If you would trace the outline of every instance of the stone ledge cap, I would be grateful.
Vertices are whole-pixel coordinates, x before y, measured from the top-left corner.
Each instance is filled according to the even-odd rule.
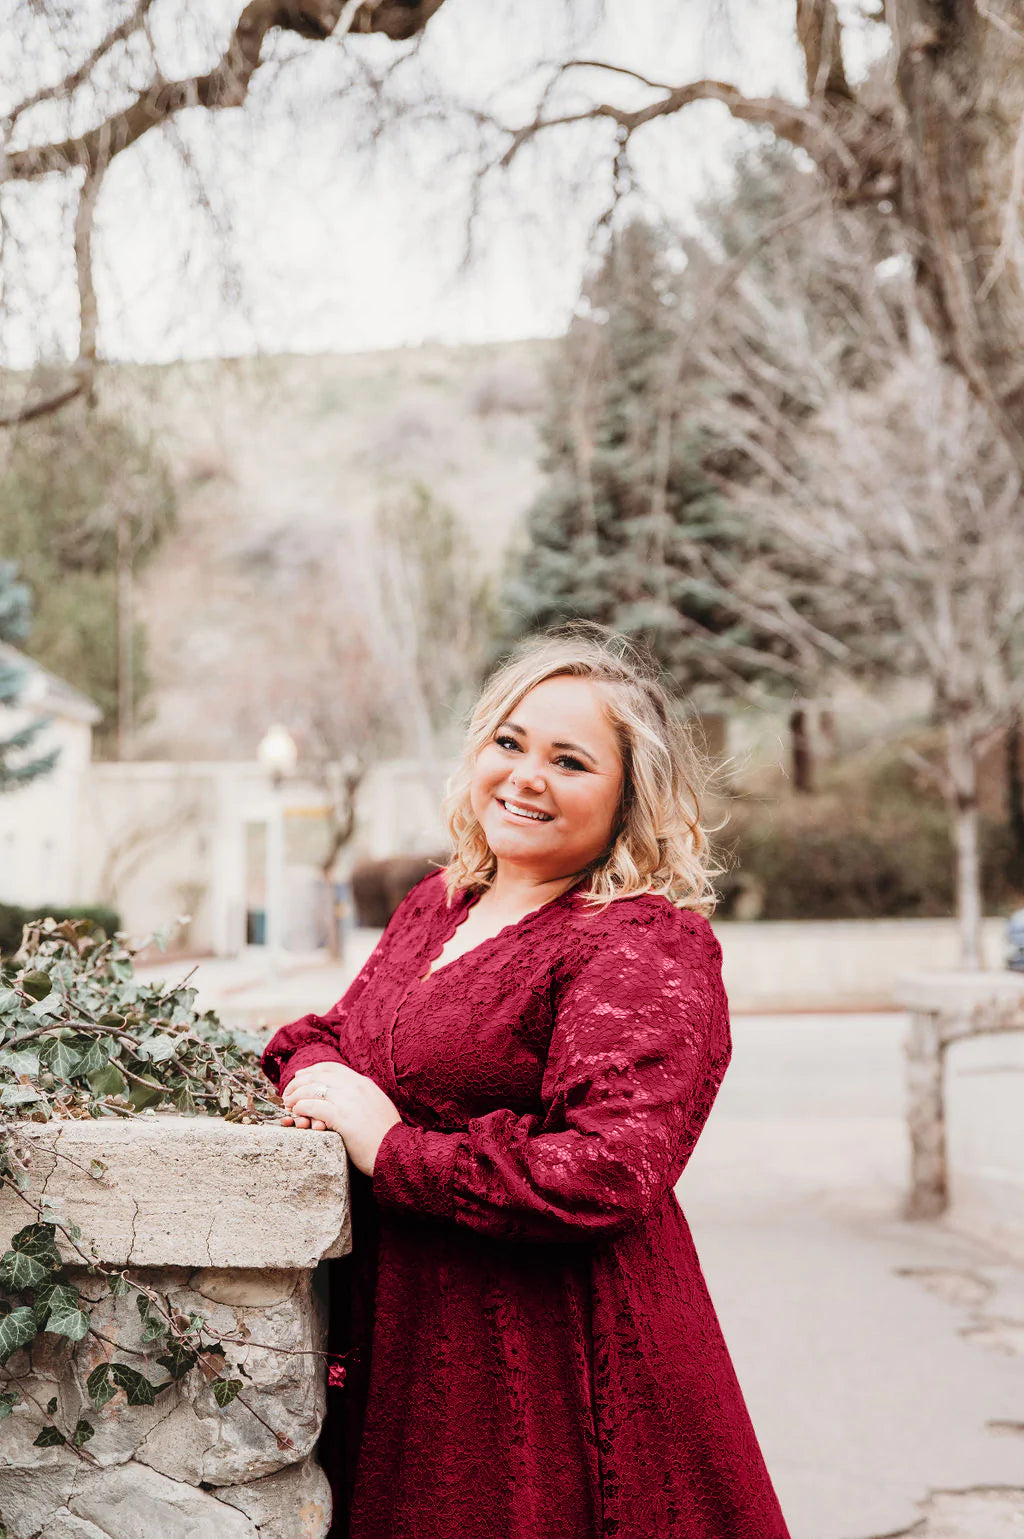
[[[998,1005],[1020,1000],[1024,1030],[1024,973],[1008,970],[951,970],[922,971],[908,974],[898,979],[894,994],[898,1003],[913,1010],[955,1013],[991,1002]]]
[[[159,1113],[124,1122],[110,1117],[14,1123],[14,1129],[32,1148],[33,1197],[44,1194],[82,1229],[82,1248],[104,1264],[259,1269],[312,1269],[322,1259],[347,1254],[351,1249],[348,1160],[339,1135],[263,1124],[244,1125],[213,1117]],[[0,1247],[8,1248],[11,1235],[33,1219],[30,1211],[12,1191],[0,1188]],[[67,1241],[57,1235],[62,1256],[70,1264],[80,1259]],[[107,1167],[98,1178],[89,1172],[92,1159]]]

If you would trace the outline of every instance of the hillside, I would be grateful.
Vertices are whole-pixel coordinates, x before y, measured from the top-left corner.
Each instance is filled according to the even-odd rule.
[[[457,348],[436,346],[357,355],[220,360],[155,368],[120,368],[107,373],[111,395],[152,430],[174,474],[179,506],[178,529],[140,576],[136,609],[147,621],[152,715],[136,736],[139,757],[212,758],[250,756],[258,739],[256,725],[231,708],[248,662],[259,668],[262,608],[273,599],[275,573],[292,559],[355,539],[378,503],[421,485],[458,515],[483,567],[496,572],[511,532],[539,485],[537,422],[542,403],[544,362],[553,344],[541,341]]]

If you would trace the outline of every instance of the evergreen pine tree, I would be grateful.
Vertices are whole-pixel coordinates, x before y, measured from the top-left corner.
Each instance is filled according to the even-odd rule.
[[[542,428],[547,486],[527,514],[523,541],[512,556],[502,595],[502,642],[577,616],[607,624],[646,643],[676,685],[713,710],[752,680],[778,683],[772,661],[785,655],[777,634],[758,630],[730,604],[727,575],[730,565],[750,557],[754,536],[746,520],[732,509],[703,472],[701,438],[688,426],[674,370],[686,291],[662,238],[647,223],[633,222],[616,235],[597,274],[589,283],[551,374],[549,414]]]
[[[58,749],[35,759],[25,757],[39,733],[49,723],[41,717],[8,736],[0,739],[0,794],[26,785],[52,771],[59,759]],[[30,630],[30,593],[26,585],[17,581],[17,567],[12,562],[0,562],[0,642],[12,644],[24,639]],[[25,669],[0,657],[0,708],[16,706],[24,686]]]

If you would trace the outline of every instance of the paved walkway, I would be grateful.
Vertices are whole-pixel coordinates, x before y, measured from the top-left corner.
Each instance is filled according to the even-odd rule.
[[[677,1189],[794,1539],[1024,1539],[1024,1269],[937,1223],[906,1223],[900,1215],[908,1161],[903,1109],[902,1014],[735,1017],[733,1061],[707,1126]],[[312,959],[291,959],[284,976],[268,985],[261,956],[199,964],[200,1004],[249,1029],[325,1009],[336,1000],[374,942],[373,932],[355,932],[344,970]]]
[[[236,957],[193,960],[163,960],[136,968],[138,977],[180,981],[190,974],[189,983],[198,989],[197,1009],[215,1009],[225,1023],[247,1031],[264,1032],[310,1011],[324,1011],[341,997],[351,980],[373,948],[381,932],[359,928],[350,933],[342,963],[331,963],[322,952],[306,954],[287,952],[279,969],[272,972],[263,947],[249,947]]]
[[[900,1216],[908,1154],[902,1112],[902,1015],[740,1018],[734,1022],[734,1057],[714,1109],[678,1190],[794,1539],[871,1539],[912,1533],[916,1539],[1024,1539],[1024,1269],[935,1223],[907,1223]]]

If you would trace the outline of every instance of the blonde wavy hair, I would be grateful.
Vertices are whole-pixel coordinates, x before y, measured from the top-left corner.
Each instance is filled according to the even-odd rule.
[[[617,735],[623,766],[623,787],[611,841],[605,852],[588,867],[587,902],[599,908],[616,899],[646,893],[662,894],[676,906],[709,915],[718,901],[711,880],[724,869],[714,862],[701,816],[710,773],[706,751],[659,680],[657,663],[627,638],[593,622],[576,621],[527,638],[490,676],[470,716],[460,762],[447,782],[442,806],[454,852],[444,870],[448,902],[459,890],[489,887],[497,864],[471,806],[470,788],[477,755],[528,692],[547,678],[566,676],[590,680],[599,686],[608,717]]]

